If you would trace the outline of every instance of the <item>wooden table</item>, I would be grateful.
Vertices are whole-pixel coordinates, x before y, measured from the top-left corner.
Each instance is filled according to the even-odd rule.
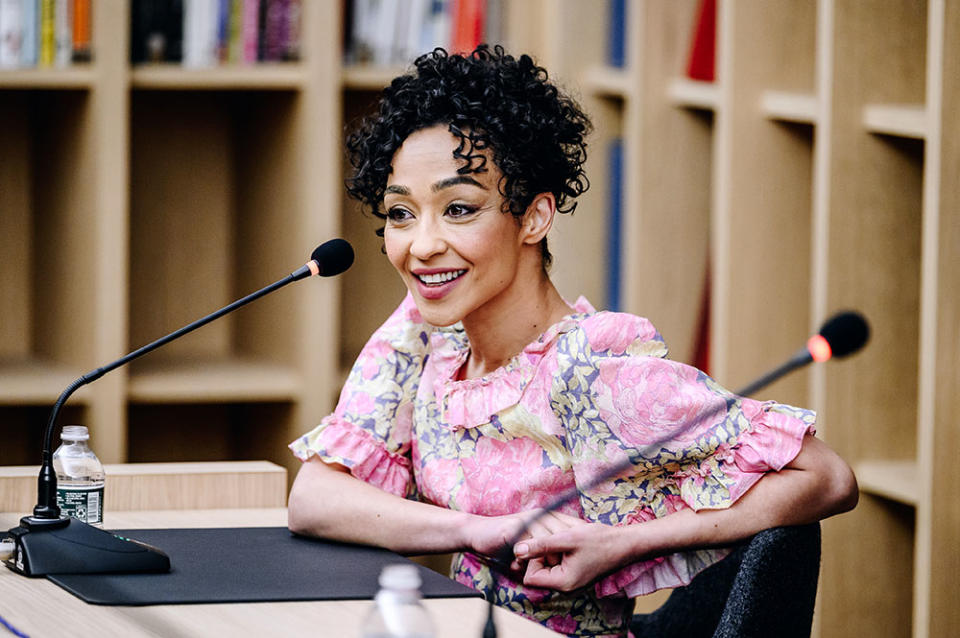
[[[168,605],[134,607],[89,605],[44,578],[26,578],[0,566],[0,616],[20,631],[32,638],[80,633],[100,637],[159,637],[230,636],[304,636],[348,638],[359,635],[359,626],[371,603],[367,601],[334,601],[226,604]],[[265,526],[286,526],[286,508],[256,508],[252,509],[185,510],[105,512],[106,529]],[[438,638],[480,637],[488,606],[480,599],[425,599],[425,604],[436,626]],[[559,635],[549,630],[499,607],[495,613],[499,638],[520,638]],[[14,527],[24,513],[0,513],[0,531]],[[0,626],[0,636],[6,631]]]

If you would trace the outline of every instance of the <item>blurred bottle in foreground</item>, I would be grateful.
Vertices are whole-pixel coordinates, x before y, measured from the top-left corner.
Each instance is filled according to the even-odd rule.
[[[425,608],[422,604],[420,591],[421,579],[416,567],[411,564],[385,565],[379,577],[380,589],[376,595],[373,607],[364,621],[361,631],[361,638],[433,638],[435,634],[432,622]]]

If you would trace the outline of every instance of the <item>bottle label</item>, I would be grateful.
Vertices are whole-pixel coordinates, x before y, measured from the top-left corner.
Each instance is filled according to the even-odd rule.
[[[57,494],[57,503],[61,510],[62,515],[69,516],[92,525],[102,526],[104,486],[100,485],[99,487],[58,487]]]

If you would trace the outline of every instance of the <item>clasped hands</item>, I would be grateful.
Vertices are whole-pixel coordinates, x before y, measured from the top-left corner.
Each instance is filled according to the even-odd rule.
[[[565,591],[570,591],[584,587],[626,564],[625,548],[620,528],[598,523],[592,523],[556,511],[543,514],[541,510],[514,515],[487,518],[479,527],[483,528],[479,542],[472,543],[475,552],[493,562],[499,562],[497,553],[526,526],[524,534],[513,548],[513,559],[508,566],[501,564],[526,585]]]

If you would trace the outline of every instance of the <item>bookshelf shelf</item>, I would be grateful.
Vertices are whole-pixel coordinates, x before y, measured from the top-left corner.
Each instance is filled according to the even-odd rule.
[[[680,78],[676,78],[670,82],[667,88],[667,95],[674,105],[678,107],[710,111],[716,111],[719,101],[719,87],[714,83]]]
[[[186,68],[180,65],[147,65],[134,67],[131,72],[131,86],[137,89],[180,90],[299,90],[304,86],[305,72],[300,65],[287,63],[228,66],[198,69]]]
[[[302,378],[296,370],[289,366],[260,361],[239,359],[213,360],[203,358],[189,361],[173,361],[167,360],[138,362],[131,372],[128,387],[129,401],[136,403],[208,403],[229,402],[250,403],[294,400],[303,389]]]
[[[909,104],[869,104],[864,106],[862,119],[864,127],[872,133],[922,140],[927,136],[927,119],[926,110],[923,105]]]
[[[815,95],[781,91],[768,90],[762,93],[760,103],[762,111],[767,118],[772,120],[814,125],[816,124],[819,116],[820,108],[819,101]]]
[[[79,66],[77,67],[29,69],[9,70],[0,70],[0,89],[89,89],[95,84],[96,71],[88,66]]]
[[[88,370],[75,369],[65,365],[36,359],[0,361],[0,405],[31,405],[52,406],[61,393],[74,381]],[[80,389],[72,395],[71,402],[84,403],[89,399],[90,391],[85,387]]]
[[[634,90],[634,82],[630,73],[622,69],[600,66],[596,66],[586,70],[582,77],[581,84],[584,91],[600,97],[628,99]]]
[[[918,468],[915,460],[885,460],[881,461],[864,461],[858,464],[855,470],[861,490],[865,493],[872,494],[911,506],[916,506],[920,500],[919,493],[920,489]]]
[[[341,87],[346,90],[373,91],[378,91],[389,85],[393,78],[406,71],[406,66],[350,65],[343,67],[341,74]]]

